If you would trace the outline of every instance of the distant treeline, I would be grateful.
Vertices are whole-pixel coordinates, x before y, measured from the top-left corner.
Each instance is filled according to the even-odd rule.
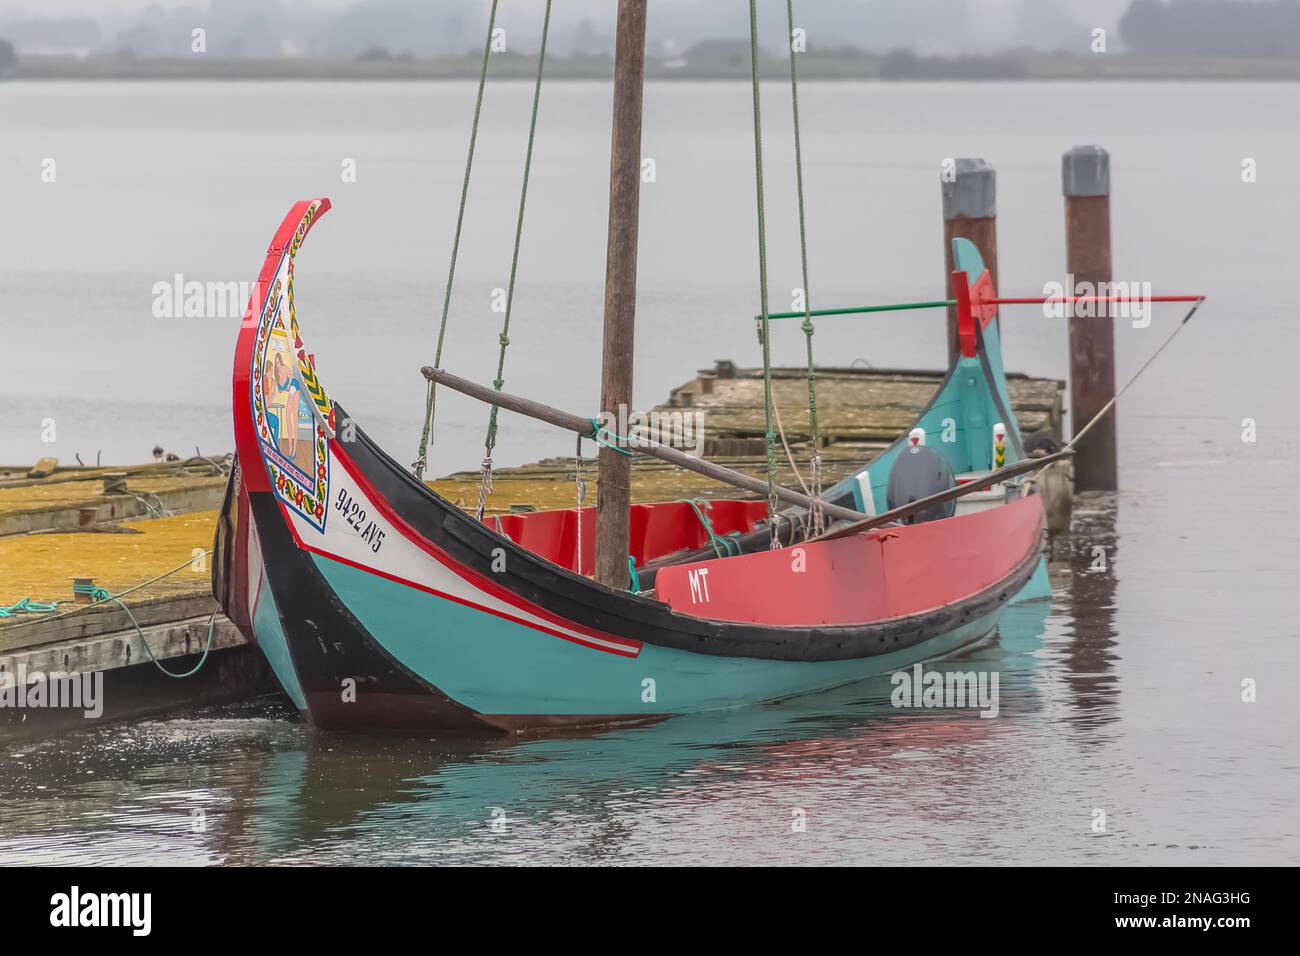
[[[1119,21],[1121,38],[1128,49],[1137,53],[1187,55],[1282,57],[1300,56],[1300,0],[1139,0],[1134,0]]]
[[[920,56],[909,50],[896,50],[881,56],[877,76],[883,80],[1003,80],[1024,79],[1030,77],[1030,65],[1022,54],[1012,53],[984,56],[973,55],[952,57]]]

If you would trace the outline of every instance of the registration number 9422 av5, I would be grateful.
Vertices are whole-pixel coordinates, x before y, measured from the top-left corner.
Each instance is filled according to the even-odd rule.
[[[344,520],[370,547],[373,553],[378,553],[385,538],[385,532],[375,521],[367,519],[367,511],[344,489],[340,489],[334,503],[335,509],[340,512]]]

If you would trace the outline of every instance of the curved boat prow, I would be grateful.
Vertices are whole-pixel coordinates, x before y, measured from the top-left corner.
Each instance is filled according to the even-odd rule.
[[[287,429],[288,413],[279,402],[268,420],[264,399],[261,408],[249,407],[251,364],[260,329],[268,334],[277,317],[293,314],[293,260],[311,226],[332,207],[324,197],[297,202],[284,217],[271,242],[241,322],[232,377],[236,456],[219,516],[214,543],[213,592],[227,617],[251,640],[255,638],[251,617],[257,594],[259,554],[249,512],[249,490],[269,491],[265,473],[259,466],[246,471],[242,464],[260,460],[255,428],[240,425],[251,424],[255,415],[263,425],[272,425],[278,439],[282,416]],[[285,368],[298,365],[299,353],[311,365],[298,335],[297,349],[280,348]],[[333,432],[329,413],[317,423],[327,435]],[[325,395],[311,371],[319,395]],[[303,448],[315,446],[315,436]],[[319,492],[320,485],[313,482],[313,491]],[[300,437],[295,423],[293,438]],[[291,322],[296,335],[296,318]],[[297,476],[306,478],[301,468]]]
[[[954,280],[958,304],[958,332],[961,349],[936,393],[918,416],[909,434],[920,432],[925,446],[943,457],[959,481],[969,481],[1002,465],[1014,464],[1025,458],[1020,429],[1010,402],[1002,356],[995,303],[987,301],[995,297],[991,279],[977,248],[968,240],[953,238]],[[905,434],[858,472],[840,482],[826,493],[829,500],[848,503],[865,514],[875,515],[888,510],[887,487],[895,461],[909,443]],[[993,501],[971,496],[958,506],[958,512]]]

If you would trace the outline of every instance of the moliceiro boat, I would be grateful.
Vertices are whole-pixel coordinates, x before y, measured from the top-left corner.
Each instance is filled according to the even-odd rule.
[[[225,612],[263,652],[292,702],[315,725],[327,728],[519,731],[636,721],[764,702],[835,686],[953,652],[992,633],[1004,609],[1032,583],[1042,584],[1045,522],[1041,498],[1014,467],[1027,464],[1006,391],[991,285],[974,246],[957,241],[955,278],[962,352],[913,428],[879,457],[820,496],[833,524],[820,534],[803,504],[769,512],[769,501],[714,500],[705,523],[691,503],[632,504],[628,552],[644,592],[610,587],[586,576],[595,565],[595,508],[476,518],[442,498],[385,453],[323,385],[294,311],[294,262],[309,231],[331,206],[325,198],[294,204],[275,234],[236,344],[232,394],[237,457],[217,531],[212,586]]]

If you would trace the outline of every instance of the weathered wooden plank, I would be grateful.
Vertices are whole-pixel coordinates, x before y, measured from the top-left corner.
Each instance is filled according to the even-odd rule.
[[[942,377],[937,373],[854,370],[818,370],[819,427],[830,443],[847,439],[891,440],[907,429],[938,388]],[[762,438],[766,431],[762,377],[758,370],[731,369],[721,362],[718,369],[702,371],[694,381],[674,389],[669,402],[654,409],[660,415],[703,413],[705,434],[714,449],[730,449],[730,439]],[[1046,429],[1059,436],[1063,382],[1033,378],[1009,376],[1009,396],[1023,431]],[[775,369],[773,391],[788,441],[799,442],[809,439],[810,429],[806,403],[806,379],[801,369]]]
[[[207,641],[209,611],[207,615],[194,616],[148,624],[141,623],[140,634],[133,628],[108,631],[94,635],[12,648],[0,652],[0,670],[18,674],[19,665],[25,665],[28,672],[40,671],[46,673],[61,671],[91,672],[129,666],[148,661],[149,657],[141,639],[148,642],[148,651],[160,661],[202,652]],[[246,639],[224,615],[219,614],[213,622],[212,651],[247,644]]]
[[[0,626],[0,653],[12,652],[18,649],[72,641],[84,641],[104,635],[134,630],[126,613],[115,604],[104,603],[65,617],[36,620],[29,619]],[[131,604],[131,610],[141,628],[163,627],[191,618],[209,615],[217,606],[209,593],[180,598],[154,598]]]

